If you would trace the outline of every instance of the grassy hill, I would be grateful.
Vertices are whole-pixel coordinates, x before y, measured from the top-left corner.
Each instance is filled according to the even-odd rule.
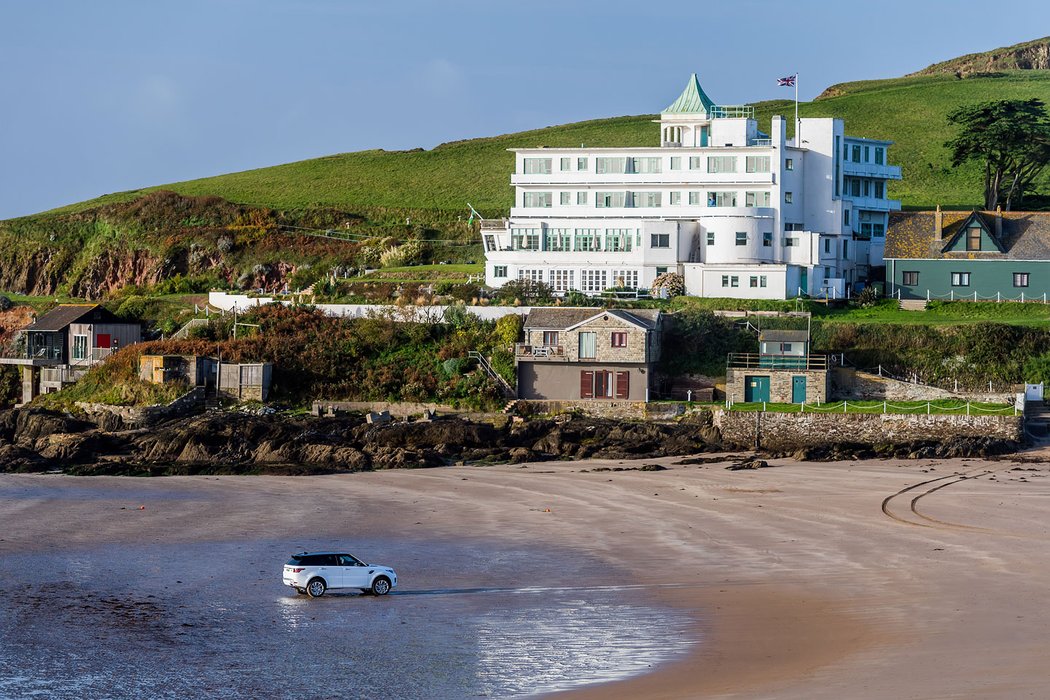
[[[514,158],[507,148],[538,146],[634,146],[655,144],[659,134],[650,114],[588,121],[493,137],[446,143],[430,150],[355,152],[108,195],[32,216],[0,222],[0,290],[41,294],[68,293],[78,296],[106,296],[130,281],[146,287],[176,275],[200,277],[192,292],[213,283],[246,287],[282,284],[297,270],[366,265],[380,251],[415,238],[428,242],[417,262],[448,260],[461,263],[482,258],[476,235],[464,222],[468,201],[486,216],[506,215],[514,195],[509,183]],[[981,203],[980,176],[975,164],[952,170],[944,144],[953,134],[944,116],[958,106],[996,99],[1038,97],[1050,104],[1050,70],[1008,70],[962,77],[948,73],[839,84],[828,88],[816,101],[800,104],[801,116],[844,118],[849,134],[894,140],[888,160],[902,166],[904,180],[890,186],[890,196],[901,199],[905,208],[969,208]],[[346,229],[355,242],[351,244],[307,238],[296,226]],[[785,100],[755,103],[760,128],[767,128],[771,115],[792,113],[792,102]],[[1043,193],[1050,193],[1050,172],[1038,183]],[[309,285],[311,275],[300,275],[296,281]]]

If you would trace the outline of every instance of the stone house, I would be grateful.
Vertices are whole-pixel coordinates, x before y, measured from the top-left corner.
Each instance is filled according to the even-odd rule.
[[[800,330],[766,330],[759,333],[759,353],[733,353],[728,357],[726,395],[731,402],[822,403],[827,401],[829,390],[828,356],[811,353],[809,332]]]
[[[655,363],[659,360],[661,340],[661,314],[659,310],[624,310],[614,309],[545,307],[532,309],[524,324],[524,342],[516,345],[515,356],[517,371],[518,398],[540,400],[603,400],[648,401]]]

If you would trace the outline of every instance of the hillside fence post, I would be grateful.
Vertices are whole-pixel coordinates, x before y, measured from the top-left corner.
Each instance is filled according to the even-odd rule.
[[[997,291],[996,297],[996,301],[997,303],[1001,303],[1001,292],[999,291]]]
[[[978,297],[977,292],[975,289],[974,296],[974,301],[976,302],[978,301]]]
[[[847,412],[847,408],[848,402],[844,400],[843,403],[843,413],[845,413]]]
[[[953,301],[954,301],[954,289],[950,290],[950,300]]]
[[[992,381],[989,381],[988,386],[989,384],[989,390],[988,388],[989,393],[992,393],[993,389],[992,388]]]
[[[1025,301],[1024,292],[1022,291],[1021,293],[1020,300],[1023,303]]]
[[[930,415],[931,411],[931,402],[928,401],[927,404],[927,415]]]
[[[878,376],[881,377],[882,377],[882,368],[880,363],[878,366]]]
[[[763,401],[763,411],[764,413],[767,409],[767,405],[766,401]]]
[[[971,402],[967,401],[966,406],[966,415],[969,416],[970,416],[970,403]]]
[[[957,377],[954,381],[954,392],[957,393],[958,393],[958,382]]]
[[[926,298],[927,302],[929,302],[931,297],[930,295],[930,291],[928,288]]]

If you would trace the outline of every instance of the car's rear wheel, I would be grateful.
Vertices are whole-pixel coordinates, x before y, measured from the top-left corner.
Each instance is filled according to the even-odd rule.
[[[378,577],[373,582],[371,588],[372,593],[378,596],[386,595],[391,589],[391,581],[385,577]]]
[[[325,581],[319,578],[314,578],[307,584],[306,593],[311,597],[316,598],[322,596],[325,592],[327,587]]]

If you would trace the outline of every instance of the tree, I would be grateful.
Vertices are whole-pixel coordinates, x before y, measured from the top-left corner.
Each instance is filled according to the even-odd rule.
[[[952,163],[955,167],[972,160],[984,163],[984,193],[986,210],[992,210],[1001,205],[1008,211],[1015,205],[1020,205],[1026,192],[1030,190],[1033,181],[1050,161],[1050,122],[1041,100],[1034,98],[1025,100],[1002,100],[961,107],[948,114],[948,121],[961,127],[960,133],[944,145],[952,150]]]

